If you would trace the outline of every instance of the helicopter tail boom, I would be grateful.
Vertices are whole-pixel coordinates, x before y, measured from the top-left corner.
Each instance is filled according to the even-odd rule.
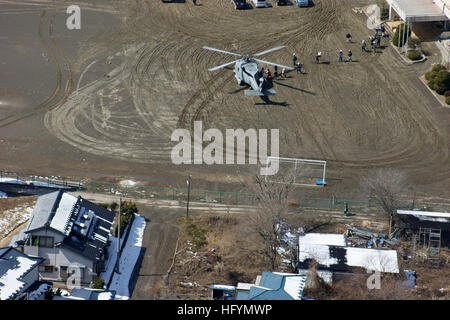
[[[258,91],[256,90],[245,90],[245,95],[248,96],[271,96],[276,95],[276,91],[271,89],[269,90]]]

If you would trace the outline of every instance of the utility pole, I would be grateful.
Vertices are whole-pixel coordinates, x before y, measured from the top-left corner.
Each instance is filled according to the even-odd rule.
[[[191,175],[188,176],[187,185],[188,192],[187,197],[187,207],[186,216],[189,216],[189,209],[190,193],[190,185]]]
[[[120,262],[120,242],[121,236],[120,232],[121,220],[121,204],[122,202],[120,197],[119,201],[119,205],[118,222],[118,230],[117,249],[117,253],[116,268],[115,272],[119,274],[120,274],[119,264]]]

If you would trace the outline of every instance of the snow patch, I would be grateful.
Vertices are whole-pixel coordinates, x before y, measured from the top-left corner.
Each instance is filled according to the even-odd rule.
[[[33,212],[33,207],[18,207],[13,209],[5,211],[0,219],[0,239],[4,238],[10,233],[19,225],[29,220],[31,216],[32,210]]]
[[[119,185],[130,186],[135,186],[137,183],[135,181],[131,180],[123,180],[119,182],[121,184]]]
[[[144,232],[146,223],[144,217],[136,215],[131,228],[127,241],[120,257],[120,270],[121,274],[114,273],[110,286],[108,289],[116,291],[116,299],[129,299],[130,294],[128,288],[132,273],[141,251]]]
[[[36,186],[52,188],[65,189],[71,189],[71,187],[62,185],[54,184],[46,182],[36,181],[24,181],[12,178],[6,178],[0,177],[0,183],[18,184],[23,185],[32,185]]]
[[[111,300],[112,296],[111,292],[103,292],[98,295],[98,300]]]
[[[23,288],[25,283],[19,279],[35,265],[36,261],[25,257],[17,257],[18,264],[17,268],[13,269],[9,269],[0,279],[0,284],[3,284],[0,287],[0,300],[6,300],[10,298],[15,294],[19,292]]]

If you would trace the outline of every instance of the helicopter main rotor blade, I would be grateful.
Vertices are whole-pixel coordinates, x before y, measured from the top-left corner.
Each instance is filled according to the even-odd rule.
[[[208,46],[204,46],[203,49],[219,52],[231,55],[237,56],[241,56],[243,55],[239,54],[231,52],[218,49],[209,47]]]
[[[279,64],[266,61],[258,59],[253,59],[259,62],[267,64],[276,66],[284,68],[288,70],[294,70],[294,68]]]
[[[259,56],[275,51],[279,50],[283,48],[285,48],[285,46],[280,46],[273,48],[265,51],[254,54],[252,55],[255,56]]]
[[[214,71],[225,67],[232,64],[237,63],[235,62],[239,61],[239,59],[232,61],[219,66],[217,66],[213,68],[208,69],[208,71]]]

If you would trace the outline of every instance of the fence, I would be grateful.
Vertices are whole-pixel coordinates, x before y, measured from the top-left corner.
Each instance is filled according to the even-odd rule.
[[[362,210],[363,211],[369,210],[370,208],[379,207],[375,203],[368,201],[346,200],[334,198],[298,198],[298,207],[309,208],[314,208],[326,210],[344,210],[346,203],[349,208]]]
[[[119,183],[104,182],[89,180],[71,179],[67,179],[59,177],[45,177],[34,175],[25,175],[3,171],[0,171],[0,182],[9,183],[14,183],[57,188],[59,186],[96,193],[119,195],[142,199],[155,199],[187,201],[187,188],[162,187],[154,186],[123,185]],[[332,198],[315,198],[301,197],[297,199],[297,207],[326,210],[343,210],[347,204],[350,211],[359,212],[375,212],[381,210],[381,206],[377,203],[373,201],[351,200]],[[255,205],[256,195],[248,193],[205,190],[199,190],[191,189],[190,194],[190,200],[197,202],[205,202],[234,205]],[[450,212],[450,207],[433,204],[414,204],[412,202],[402,204],[400,208],[405,209],[421,208],[422,210],[429,211]]]
[[[70,188],[79,189],[83,186],[80,179],[68,179],[55,176],[51,177],[47,177],[35,175],[25,175],[17,173],[10,172],[4,171],[0,171],[0,183],[5,183],[25,185],[34,186],[54,188]]]
[[[110,194],[127,196],[137,198],[143,198],[186,201],[187,197],[187,188],[160,187],[154,186],[137,186],[123,185],[116,183],[93,181],[88,181],[82,184],[82,188],[89,192]],[[255,195],[247,193],[235,192],[214,191],[210,190],[200,190],[190,189],[190,200],[192,201],[239,205],[254,205]]]

